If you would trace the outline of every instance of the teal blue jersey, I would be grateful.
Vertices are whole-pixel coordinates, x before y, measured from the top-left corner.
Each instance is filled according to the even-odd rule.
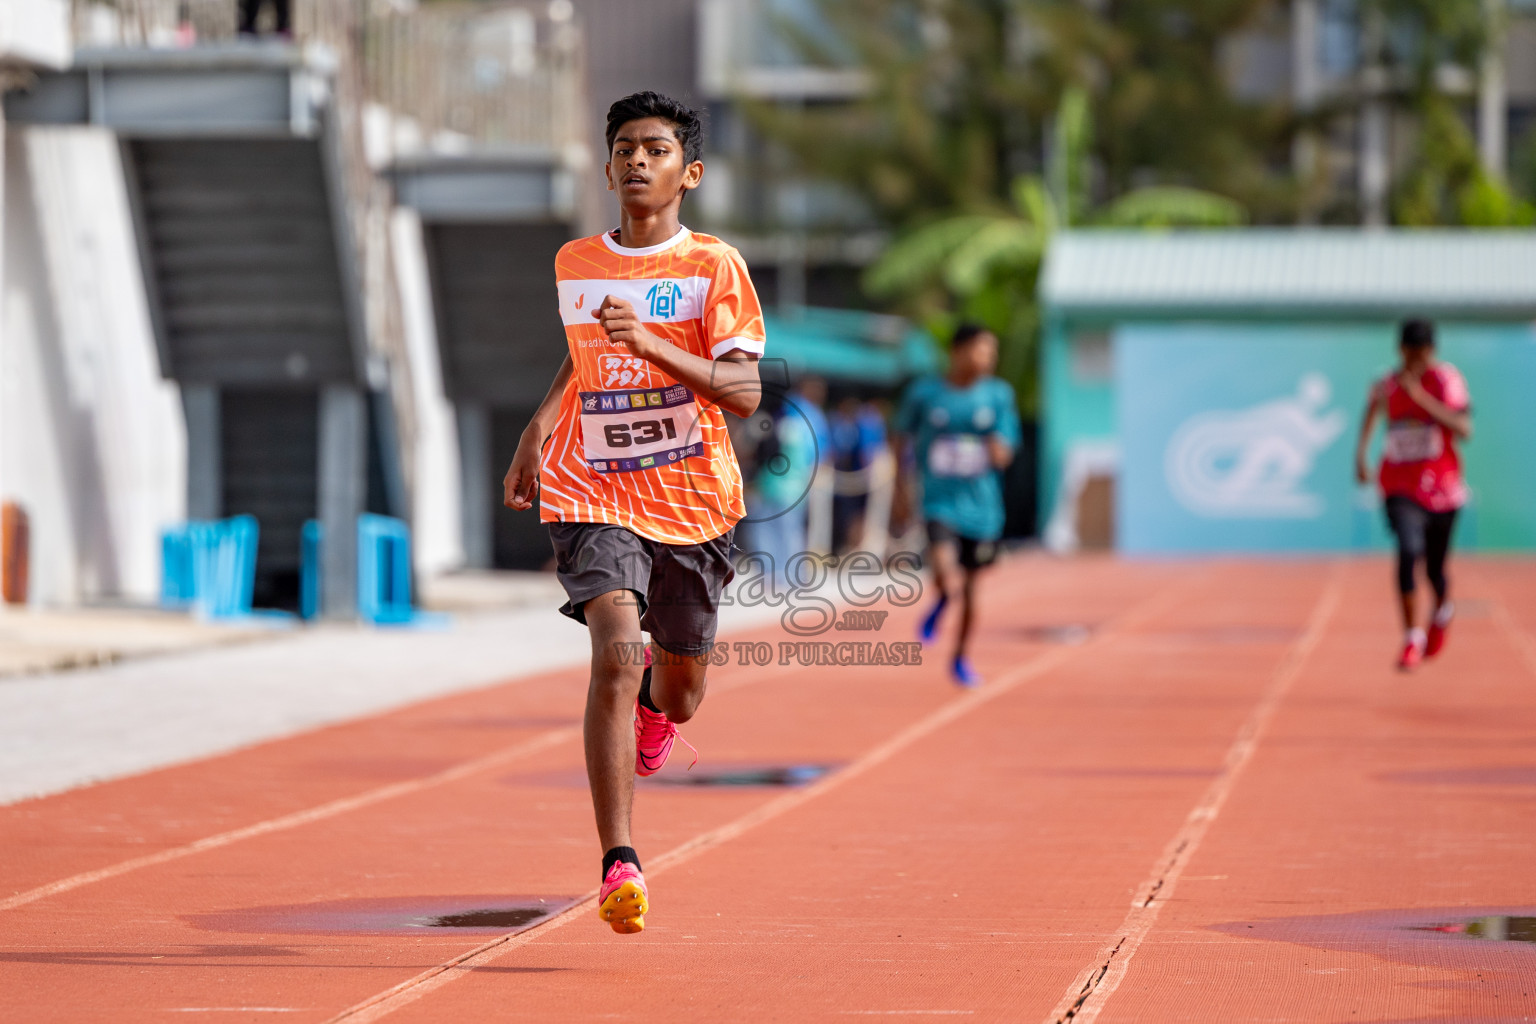
[[[943,377],[933,376],[916,380],[906,392],[895,423],[898,431],[912,438],[915,463],[921,477],[924,519],[941,521],[961,536],[986,542],[1000,537],[1005,519],[1000,472],[991,465],[986,438],[994,434],[1015,449],[1022,434],[1012,387],[997,377],[982,378],[966,388],[959,388]]]

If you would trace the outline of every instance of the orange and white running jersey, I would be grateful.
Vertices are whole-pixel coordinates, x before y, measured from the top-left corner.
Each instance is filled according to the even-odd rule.
[[[609,233],[568,242],[555,258],[559,303],[574,370],[562,397],[557,423],[543,453],[540,477],[541,521],[614,524],[654,541],[675,545],[696,544],[721,536],[745,515],[740,472],[721,409],[610,338],[591,313],[609,296],[629,301],[647,329],[686,351],[712,360],[736,348],[760,356],[766,344],[761,309],[740,253],[718,239],[683,228],[667,242],[644,248],[625,248]]]

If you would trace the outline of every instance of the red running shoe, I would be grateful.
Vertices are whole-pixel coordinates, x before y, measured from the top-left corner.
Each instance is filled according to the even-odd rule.
[[[1415,637],[1405,641],[1404,647],[1397,664],[1398,669],[1405,672],[1411,670],[1420,664],[1423,658],[1423,646]]]
[[[1431,658],[1437,655],[1444,647],[1448,631],[1452,620],[1448,617],[1445,622],[1433,621],[1428,629],[1426,646],[1424,654],[1426,658]]]

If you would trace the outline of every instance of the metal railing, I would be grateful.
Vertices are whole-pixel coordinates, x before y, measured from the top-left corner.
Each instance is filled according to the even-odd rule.
[[[518,4],[436,3],[411,12],[386,12],[372,18],[368,24],[366,65],[369,97],[399,116],[412,118],[425,141],[441,145],[470,144],[492,147],[535,147],[563,152],[583,139],[582,51],[579,30],[567,5],[552,4],[553,15]]]
[[[357,96],[414,122],[425,143],[447,146],[536,147],[562,152],[583,139],[583,56],[580,31],[569,3],[532,6],[525,3],[436,3],[420,7],[383,0],[292,0],[292,37],[298,44],[321,43],[355,66]],[[72,0],[75,44],[81,48],[110,47],[186,48],[237,39],[239,0]],[[259,31],[273,28],[273,9],[268,5],[257,24]]]
[[[580,33],[568,0],[535,7],[514,3],[436,3],[423,7],[400,0],[291,0],[293,42],[306,51],[318,45],[331,55],[334,129],[371,350],[392,367],[392,390],[408,490],[413,487],[416,416],[390,241],[391,187],[370,167],[363,123],[370,110],[388,112],[391,128],[409,124],[425,148],[451,152],[512,148],[537,148],[555,152],[568,161],[579,159],[583,127],[583,69]],[[76,47],[83,49],[116,47],[186,49],[238,39],[239,0],[73,0],[72,18]],[[273,8],[267,4],[256,26],[259,33],[272,29]]]

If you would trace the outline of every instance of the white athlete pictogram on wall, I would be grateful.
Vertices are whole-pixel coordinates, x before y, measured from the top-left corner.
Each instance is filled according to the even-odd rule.
[[[1324,514],[1324,498],[1303,487],[1320,454],[1342,435],[1347,419],[1341,410],[1325,411],[1332,395],[1329,380],[1318,372],[1301,377],[1295,396],[1272,400],[1246,409],[1211,411],[1192,416],[1175,431],[1165,452],[1165,470],[1170,491],[1181,504],[1197,514],[1213,518],[1315,518]]]

